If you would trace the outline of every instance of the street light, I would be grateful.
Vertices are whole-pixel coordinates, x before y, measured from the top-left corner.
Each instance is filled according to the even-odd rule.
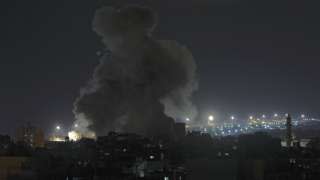
[[[278,114],[276,113],[275,112],[274,117],[278,117]]]
[[[210,126],[214,126],[214,119],[215,119],[213,115],[209,115],[208,118],[208,125]]]
[[[235,120],[235,117],[233,116],[229,117],[232,119],[230,120]]]
[[[209,121],[214,121],[214,116],[210,115],[208,118]]]
[[[62,128],[60,126],[56,126],[56,130],[60,131],[59,130]]]

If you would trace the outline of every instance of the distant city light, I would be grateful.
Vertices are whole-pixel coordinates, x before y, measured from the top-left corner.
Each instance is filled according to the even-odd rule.
[[[208,118],[209,121],[214,121],[214,116],[212,115],[211,114]]]
[[[233,114],[229,114],[225,120],[229,117],[229,121],[224,121],[220,122],[216,120],[212,113],[207,116],[207,122],[204,122],[200,127],[200,131],[203,133],[207,133],[213,136],[237,135],[240,133],[249,133],[258,131],[262,129],[285,129],[285,115],[289,115],[284,113],[262,114],[258,115],[257,116],[255,112],[251,112],[251,113],[247,115],[247,122],[237,122],[238,120],[242,120],[240,115],[239,117]],[[306,119],[309,118],[304,114],[300,113],[297,117],[303,120],[317,120],[313,118]],[[301,123],[301,124],[305,121],[299,121],[294,121],[292,125],[297,126]],[[199,126],[192,127],[191,124],[188,130],[199,130]],[[186,121],[191,120],[187,117],[186,117]]]
[[[77,128],[78,126],[78,124],[74,124],[74,127]]]
[[[56,130],[60,130],[62,128],[60,126],[56,126]]]

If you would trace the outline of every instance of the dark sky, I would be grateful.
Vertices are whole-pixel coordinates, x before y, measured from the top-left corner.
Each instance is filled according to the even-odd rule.
[[[160,19],[157,31],[154,35],[159,39],[172,39],[187,45],[191,50],[197,62],[200,85],[194,99],[199,108],[200,115],[212,112],[223,115],[233,114],[244,116],[250,113],[269,113],[278,112],[305,113],[319,116],[320,86],[319,82],[320,78],[320,17],[319,4],[298,0],[165,0],[153,1],[149,0],[147,4],[153,6],[159,14]],[[78,96],[80,87],[84,85],[89,78],[98,62],[97,52],[103,48],[98,38],[91,29],[91,21],[98,3],[93,0],[20,1],[16,0],[2,0],[0,6],[0,18],[1,22],[0,35],[1,59],[0,72],[1,89],[0,98],[0,133],[12,133],[15,127],[27,121],[38,124],[48,132],[57,123],[68,125],[72,124],[73,116],[72,111],[74,99]]]

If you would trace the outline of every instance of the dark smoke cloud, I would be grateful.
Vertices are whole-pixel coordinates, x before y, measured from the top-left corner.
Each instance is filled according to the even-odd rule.
[[[117,9],[112,7],[104,7],[96,11],[95,17],[93,23],[93,29],[101,38],[107,49],[100,61],[94,72],[93,77],[86,86],[81,91],[80,96],[76,99],[74,111],[79,129],[77,130],[83,133],[90,132],[87,128],[99,134],[104,134],[110,131],[122,131],[139,133],[147,135],[171,134],[173,120],[183,119],[187,117],[192,118],[196,117],[196,109],[192,104],[190,100],[192,94],[197,87],[197,83],[195,79],[196,66],[191,54],[186,47],[180,45],[174,41],[155,40],[152,36],[152,32],[156,26],[157,18],[156,14],[148,8],[132,6]]]

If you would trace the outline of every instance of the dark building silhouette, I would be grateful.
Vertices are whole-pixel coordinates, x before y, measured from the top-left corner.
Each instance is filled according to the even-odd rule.
[[[292,135],[292,119],[289,113],[286,119],[286,145],[287,147],[291,147],[292,145],[293,136]]]
[[[186,124],[182,122],[178,122],[174,124],[175,139],[176,138],[178,140],[180,140],[186,136]]]

